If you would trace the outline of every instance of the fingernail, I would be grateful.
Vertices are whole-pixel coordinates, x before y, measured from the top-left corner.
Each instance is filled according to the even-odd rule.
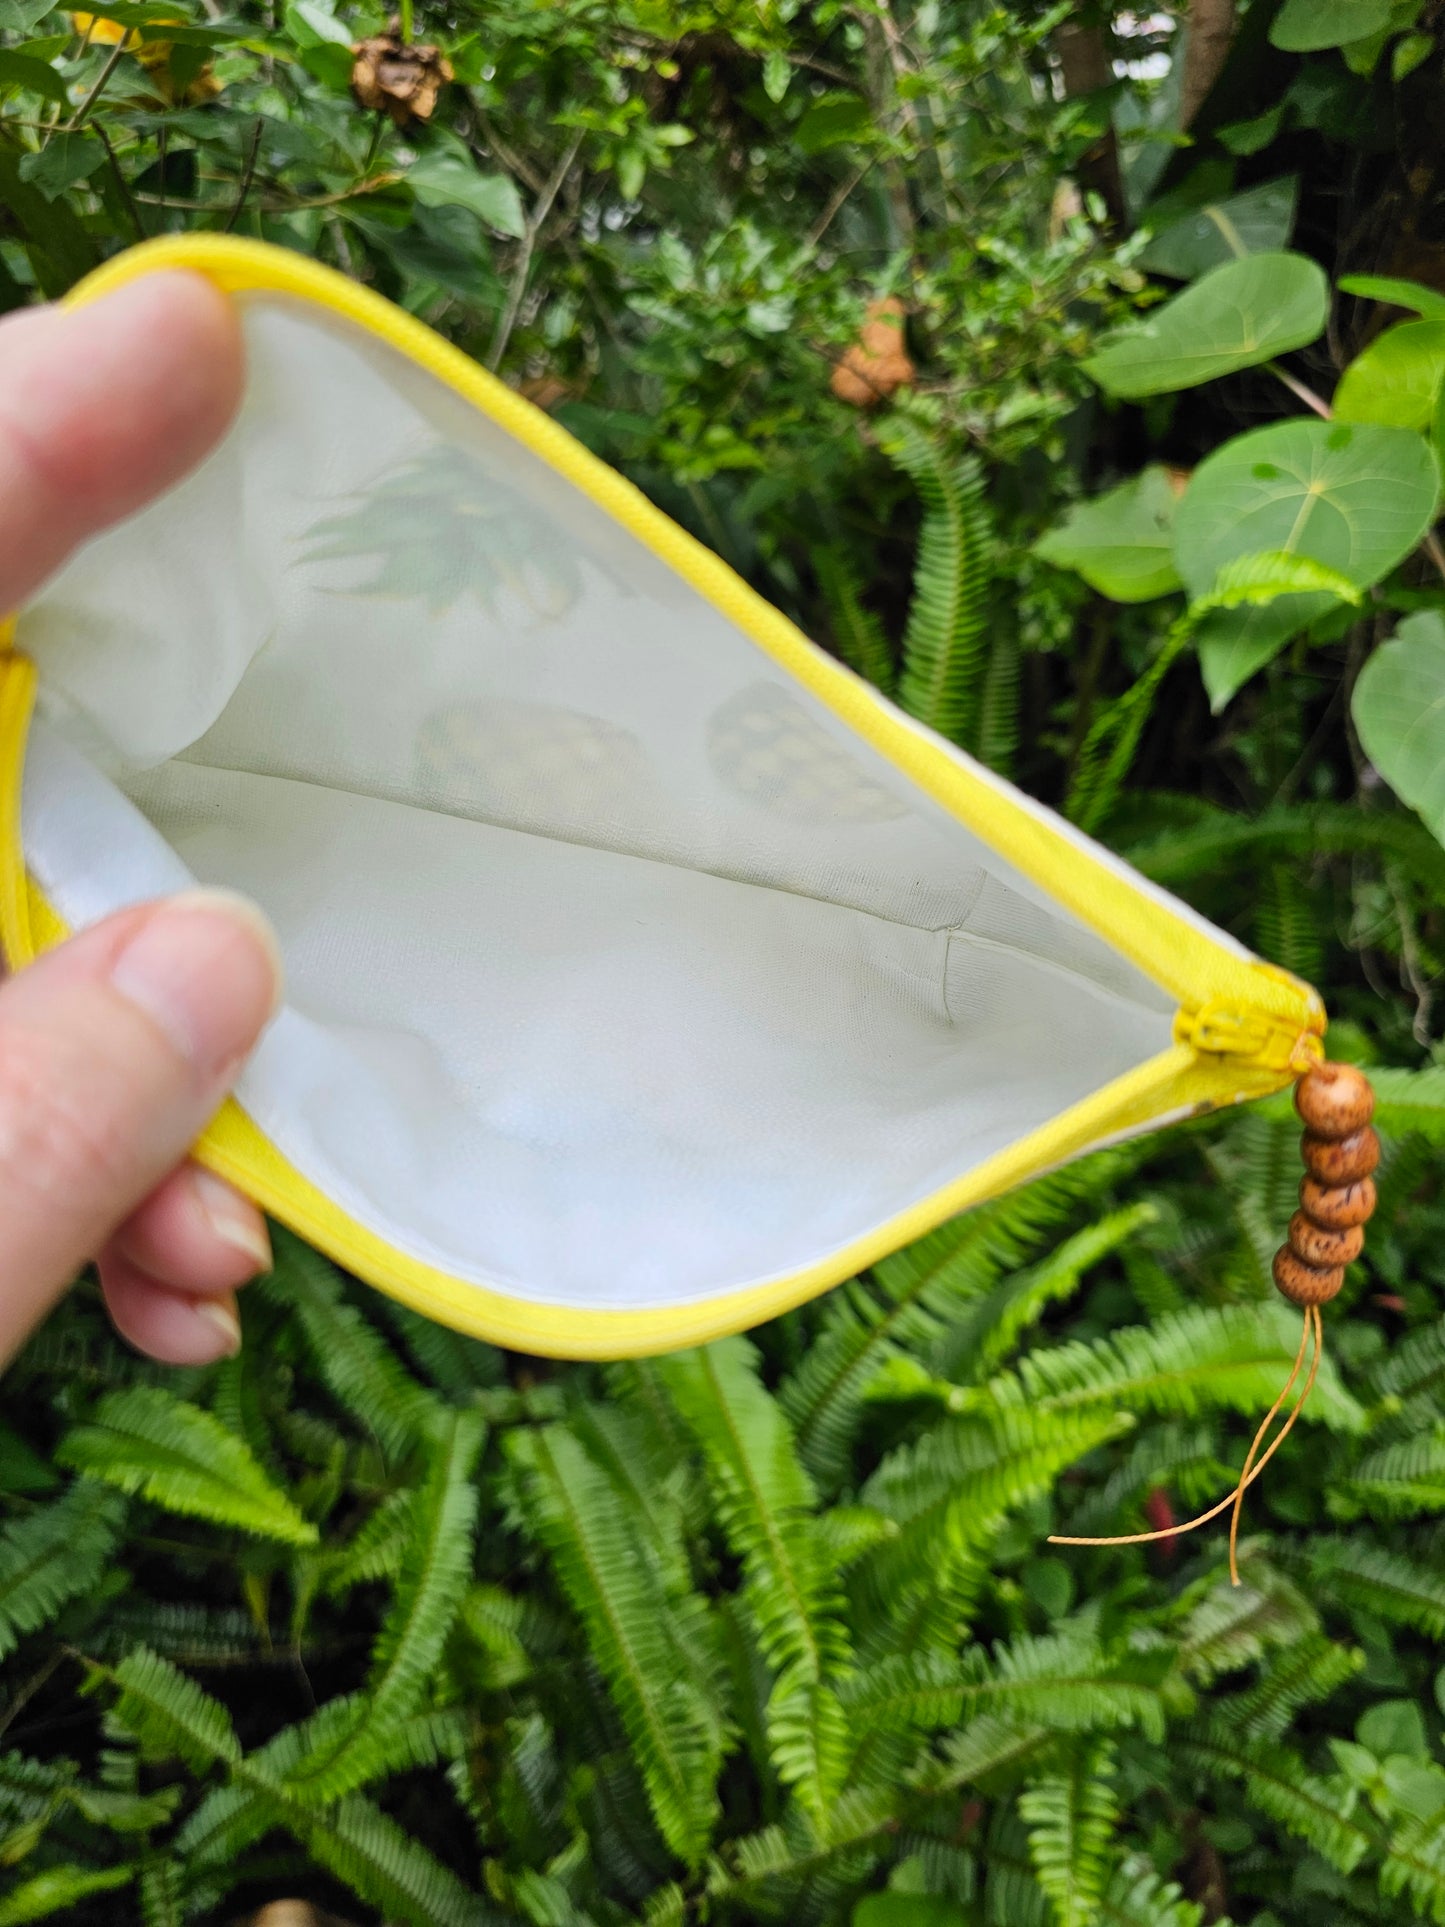
[[[131,1003],[142,1010],[206,1079],[212,1079],[250,1050],[280,1003],[283,967],[275,934],[257,906],[237,893],[221,890],[195,890],[157,904],[112,966],[111,983]]]
[[[233,1356],[239,1352],[242,1342],[242,1332],[239,1318],[230,1304],[221,1299],[201,1299],[194,1301],[192,1309],[195,1318],[211,1326],[224,1339],[224,1356]]]
[[[257,1272],[269,1272],[273,1266],[273,1254],[265,1221],[255,1209],[228,1184],[208,1171],[196,1169],[191,1180],[193,1191],[209,1229],[217,1240],[244,1255]]]

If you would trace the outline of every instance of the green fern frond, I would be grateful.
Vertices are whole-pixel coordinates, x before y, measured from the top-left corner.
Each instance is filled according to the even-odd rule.
[[[1445,1318],[1409,1332],[1394,1344],[1370,1376],[1369,1389],[1376,1399],[1403,1403],[1430,1394],[1438,1394],[1445,1385]]]
[[[1188,1608],[1176,1649],[1181,1670],[1200,1685],[1208,1685],[1222,1675],[1256,1662],[1271,1648],[1292,1646],[1313,1634],[1319,1624],[1315,1607],[1296,1587],[1259,1557],[1246,1550],[1240,1560],[1242,1583],[1236,1587],[1207,1578],[1185,1602]]]
[[[124,1503],[115,1495],[83,1481],[58,1500],[8,1524],[0,1538],[0,1659],[10,1652],[22,1635],[50,1623],[63,1604],[90,1591],[98,1582],[116,1545],[125,1516]]]
[[[835,547],[820,547],[811,554],[814,568],[828,613],[831,636],[839,657],[858,674],[887,694],[892,690],[895,674],[893,652],[878,616],[863,603],[863,585],[851,561]]]
[[[427,1474],[413,1501],[410,1532],[399,1579],[376,1644],[370,1676],[344,1723],[338,1721],[289,1775],[288,1785],[298,1799],[319,1801],[333,1799],[378,1776],[377,1762],[388,1743],[388,1736],[414,1712],[425,1693],[472,1576],[474,1527],[479,1499],[472,1477],[485,1435],[485,1424],[476,1412],[453,1411],[438,1420],[433,1428]],[[333,1702],[325,1711],[332,1714],[346,1702]]]
[[[1100,1919],[1111,1927],[1202,1927],[1204,1916],[1202,1907],[1185,1898],[1177,1885],[1163,1880],[1152,1865],[1141,1856],[1130,1855],[1120,1864],[1102,1898],[1099,1911]]]
[[[1365,1513],[1375,1517],[1399,1518],[1445,1509],[1445,1428],[1431,1434],[1386,1445],[1364,1455],[1331,1491],[1331,1509],[1340,1516],[1353,1517]]]
[[[1310,1774],[1300,1756],[1275,1741],[1242,1741],[1221,1718],[1212,1718],[1187,1731],[1176,1744],[1180,1763],[1208,1777],[1241,1783],[1251,1804],[1315,1850],[1342,1873],[1352,1873],[1375,1844],[1373,1832],[1354,1818],[1356,1790],[1337,1779],[1324,1780]]]
[[[1445,1831],[1440,1827],[1438,1814],[1425,1818],[1412,1816],[1392,1829],[1383,1847],[1378,1877],[1381,1891],[1389,1897],[1407,1893],[1416,1916],[1438,1924],[1445,1923]]]
[[[375,1302],[401,1339],[410,1357],[437,1389],[454,1402],[466,1403],[476,1391],[495,1387],[505,1382],[504,1357],[495,1347],[444,1326],[383,1294]]]
[[[1152,1203],[1144,1202],[1108,1214],[1064,1241],[1042,1262],[1010,1277],[963,1310],[936,1349],[942,1374],[975,1380],[983,1378],[1013,1350],[1019,1338],[1052,1305],[1066,1301],[1077,1290],[1086,1274],[1144,1226],[1158,1221],[1159,1211]]]
[[[819,1813],[839,1788],[847,1757],[846,1738],[829,1683],[847,1671],[852,1661],[835,1580],[826,1562],[813,1518],[814,1490],[797,1457],[783,1410],[759,1381],[756,1349],[745,1339],[735,1338],[659,1361],[656,1369],[703,1453],[720,1526],[745,1575],[743,1602],[760,1651],[777,1678],[769,1720],[776,1770]]]
[[[1282,1304],[1196,1306],[1150,1327],[1130,1327],[1090,1343],[1075,1341],[1031,1353],[1018,1367],[1016,1388],[999,1379],[983,1390],[1005,1402],[1019,1400],[1045,1412],[1061,1412],[1104,1401],[1119,1407],[1186,1417],[1220,1406],[1249,1412],[1268,1409],[1286,1379],[1300,1344],[1298,1317]],[[1306,1415],[1341,1431],[1362,1430],[1365,1415],[1325,1356]]]
[[[904,640],[898,699],[903,708],[933,729],[959,743],[972,744],[984,665],[992,534],[985,503],[982,470],[975,459],[947,454],[935,434],[900,412],[880,425],[878,442],[917,487],[923,508],[912,599]]]
[[[417,1927],[513,1927],[508,1917],[466,1886],[386,1813],[355,1792],[332,1807],[316,1811],[278,1802],[273,1807],[275,1821],[292,1832],[313,1859],[389,1920],[412,1923]]]
[[[871,1289],[861,1281],[832,1293],[818,1335],[779,1395],[805,1465],[832,1488],[844,1478],[872,1385],[886,1365],[904,1352],[945,1370],[939,1354],[952,1355],[951,1334],[961,1316],[1004,1276],[1034,1254],[1047,1235],[1124,1170],[1136,1152],[1098,1154],[956,1220],[877,1264],[871,1275]]]
[[[121,1689],[108,1717],[112,1725],[135,1739],[148,1757],[179,1759],[199,1771],[220,1763],[233,1766],[241,1759],[241,1749],[227,1710],[169,1662],[143,1646],[120,1661],[114,1669],[95,1669]]]
[[[812,1901],[841,1867],[851,1883],[861,1882],[898,1831],[897,1796],[880,1788],[846,1790],[834,1805],[825,1831],[820,1831],[801,1807],[795,1807],[784,1822],[735,1839],[710,1865],[706,1891],[713,1900],[775,1912],[789,1907],[805,1896]]]
[[[133,1883],[135,1870],[131,1865],[92,1870],[72,1866],[53,1868],[29,1877],[0,1899],[0,1927],[25,1927],[29,1923],[67,1914],[82,1902],[104,1892],[114,1892]]]
[[[704,1694],[671,1664],[674,1637],[669,1631],[670,1604],[658,1585],[656,1564],[644,1554],[637,1525],[618,1502],[615,1488],[567,1430],[556,1425],[544,1430],[511,1433],[506,1444],[514,1465],[524,1475],[536,1532],[548,1549],[562,1587],[585,1630],[590,1649],[631,1739],[654,1816],[667,1845],[689,1866],[700,1862],[717,1815],[715,1781],[722,1750],[722,1732]]]
[[[1068,1514],[1067,1532],[1080,1535],[1099,1535],[1126,1529],[1122,1521],[1143,1522],[1143,1503],[1151,1492],[1166,1491],[1182,1512],[1202,1509],[1228,1487],[1236,1474],[1221,1459],[1213,1430],[1207,1426],[1167,1422],[1151,1425],[1123,1457],[1116,1458],[1103,1482],[1088,1493]]]
[[[348,1543],[327,1550],[322,1583],[327,1594],[341,1600],[357,1585],[398,1576],[415,1524],[416,1494],[409,1488],[387,1494],[367,1516]]]
[[[1327,1639],[1322,1633],[1312,1632],[1287,1648],[1277,1649],[1263,1675],[1246,1690],[1221,1703],[1219,1714],[1240,1738],[1274,1740],[1283,1738],[1300,1708],[1323,1701],[1354,1677],[1362,1664],[1361,1654]]]
[[[1157,1742],[1163,1738],[1167,1713],[1188,1702],[1177,1681],[1145,1678],[1130,1655],[1118,1660],[1105,1653],[1087,1627],[1072,1627],[1056,1634],[1020,1637],[998,1648],[991,1661],[977,1648],[964,1657],[960,1715],[967,1721],[991,1714],[1016,1726],[1041,1725],[1056,1735],[1136,1729]]]
[[[259,1282],[259,1288],[270,1298],[293,1309],[319,1377],[343,1409],[389,1453],[397,1454],[423,1436],[436,1402],[405,1372],[391,1349],[356,1308],[345,1300],[340,1276],[316,1252],[277,1227],[275,1271]]]
[[[210,1414],[156,1387],[137,1386],[105,1395],[87,1423],[73,1429],[60,1441],[56,1455],[61,1463],[130,1494],[140,1494],[165,1509],[300,1547],[316,1543],[317,1529],[270,1480],[247,1446]]]
[[[980,762],[1001,775],[1010,776],[1019,742],[1022,659],[1015,622],[1006,619],[995,627],[982,685],[974,748]]]
[[[1410,1627],[1437,1641],[1445,1638],[1445,1574],[1365,1538],[1322,1537],[1310,1542],[1305,1549],[1306,1569],[1316,1596],[1331,1596],[1349,1608],[1389,1624]]]
[[[896,1626],[914,1588],[932,1589],[957,1556],[987,1544],[1007,1513],[1047,1492],[1060,1470],[1131,1426],[1129,1415],[1115,1410],[1041,1412],[1022,1405],[1010,1410],[982,1410],[936,1426],[914,1443],[889,1454],[863,1490],[864,1502],[896,1521],[897,1533],[859,1561],[853,1583],[872,1599],[879,1617]]]
[[[1057,1743],[1057,1733],[1047,1724],[1014,1720],[993,1712],[980,1715],[942,1740],[943,1763],[928,1772],[923,1783],[930,1790],[943,1791],[989,1784],[996,1776],[1008,1776]]]
[[[891,1784],[925,1734],[958,1724],[962,1701],[956,1662],[943,1653],[926,1650],[908,1653],[894,1653],[846,1679],[839,1692],[848,1727],[850,1756],[847,1774],[847,1784]]]
[[[182,1897],[179,1868],[173,1860],[152,1857],[143,1864],[140,1874],[140,1900],[143,1927],[184,1927],[186,1912]]]
[[[1081,1748],[1066,1770],[1034,1780],[1019,1796],[1018,1809],[1027,1829],[1030,1856],[1038,1883],[1049,1899],[1057,1927],[1092,1927],[1099,1918],[1103,1894],[1112,1870],[1110,1849],[1120,1810],[1114,1789],[1115,1755],[1108,1741]]]
[[[1103,708],[1091,726],[1080,749],[1065,808],[1065,814],[1085,832],[1097,832],[1118,801],[1145,726],[1155,708],[1155,698],[1161,681],[1192,643],[1198,616],[1187,610],[1170,627],[1149,666],[1124,693]]]
[[[1257,952],[1311,983],[1322,976],[1322,949],[1319,922],[1307,876],[1301,874],[1297,862],[1270,866],[1256,882],[1253,912],[1253,936]]]

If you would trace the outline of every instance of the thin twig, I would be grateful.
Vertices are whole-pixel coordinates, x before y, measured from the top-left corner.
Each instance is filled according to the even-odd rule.
[[[1445,579],[1445,551],[1436,532],[1432,528],[1423,539],[1422,546],[1442,578]]]
[[[94,130],[105,151],[110,169],[137,240],[145,240],[146,232],[129,186],[122,171],[114,148],[101,123],[96,122]]]
[[[583,138],[583,130],[577,130],[537,198],[532,212],[527,221],[505,306],[499,318],[487,359],[488,368],[496,371],[516,322],[524,297],[537,236],[575,159]]]
[[[1322,419],[1329,420],[1333,419],[1331,407],[1311,389],[1274,361],[1265,363],[1266,370],[1274,375],[1302,401]]]
[[[75,132],[81,127],[105,88],[121,59],[129,50],[126,43],[129,37],[127,33],[114,47],[94,85],[67,126],[59,131],[67,133]]]
[[[510,172],[516,175],[535,194],[540,193],[544,187],[543,178],[522,155],[508,145],[497,132],[486,111],[472,96],[478,126],[491,153]]]
[[[816,247],[840,210],[871,169],[876,159],[874,154],[857,167],[853,174],[838,186],[830,197],[817,221],[806,237],[806,246]]]
[[[251,139],[236,200],[222,230],[225,234],[232,232],[240,218],[254,178],[264,124],[263,119],[258,116],[254,123]]]

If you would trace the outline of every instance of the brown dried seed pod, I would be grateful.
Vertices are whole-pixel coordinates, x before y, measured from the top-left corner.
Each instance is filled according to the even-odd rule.
[[[1294,1102],[1298,1113],[1311,1132],[1326,1139],[1342,1139],[1367,1126],[1373,1114],[1375,1097],[1369,1081],[1362,1072],[1347,1064],[1324,1062],[1315,1066],[1297,1082]]]
[[[1337,1294],[1343,1282],[1344,1272],[1342,1267],[1322,1269],[1303,1263],[1286,1245],[1274,1254],[1272,1273],[1276,1287],[1289,1302],[1302,1309],[1327,1302]]]
[[[1300,1143],[1305,1165],[1311,1175],[1328,1185],[1344,1185],[1369,1175],[1377,1167],[1380,1156],[1380,1141],[1372,1127],[1368,1126],[1342,1139],[1332,1140],[1305,1133]]]
[[[1316,1225],[1300,1210],[1290,1220],[1288,1239],[1290,1249],[1305,1264],[1322,1269],[1348,1265],[1360,1255],[1364,1241],[1364,1230],[1359,1226],[1336,1230]]]
[[[1327,1185],[1308,1175],[1301,1180],[1299,1193],[1302,1210],[1312,1223],[1329,1230],[1340,1230],[1365,1225],[1376,1209],[1376,1189],[1369,1177],[1344,1185]]]
[[[429,121],[435,110],[442,86],[453,78],[452,66],[436,45],[403,42],[398,21],[393,20],[387,33],[370,37],[355,45],[351,82],[354,95],[364,109],[387,112],[398,127],[405,128],[411,121]]]

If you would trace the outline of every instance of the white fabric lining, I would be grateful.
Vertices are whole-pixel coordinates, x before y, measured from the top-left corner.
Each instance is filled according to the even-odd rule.
[[[80,923],[193,878],[248,890],[274,918],[288,959],[289,1003],[245,1074],[240,1100],[288,1159],[359,1222],[418,1260],[537,1302],[623,1308],[697,1301],[814,1265],[1168,1044],[1172,1001],[909,784],[650,555],[501,433],[395,355],[293,304],[266,298],[248,308],[251,381],[242,417],[218,456],[163,503],[90,547],[23,618],[21,640],[42,666],[42,710],[26,768],[25,833],[31,867],[68,921]]]

